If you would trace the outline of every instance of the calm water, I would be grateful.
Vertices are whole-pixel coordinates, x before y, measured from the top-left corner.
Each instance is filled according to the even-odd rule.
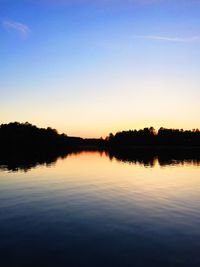
[[[200,266],[200,166],[192,162],[160,166],[156,158],[151,166],[137,163],[118,162],[114,157],[111,161],[105,153],[91,152],[84,152],[79,154],[73,154],[64,159],[59,159],[53,164],[48,166],[40,165],[26,171],[9,171],[5,168],[0,170],[0,266],[4,267],[11,266],[15,267],[22,266],[53,266],[86,267],[135,266],[173,267],[182,266],[187,267]]]

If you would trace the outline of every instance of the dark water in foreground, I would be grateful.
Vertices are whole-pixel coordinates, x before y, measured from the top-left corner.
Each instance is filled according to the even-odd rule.
[[[150,166],[137,163],[120,162],[113,158],[112,162],[105,153],[89,152],[84,152],[79,154],[70,155],[65,159],[61,159],[49,166],[39,165],[26,172],[22,171],[8,171],[6,167],[0,170],[0,266],[4,267],[33,266],[56,266],[60,267],[65,266],[73,267],[86,266],[98,267],[117,266],[132,266],[187,267],[200,266],[200,166],[191,161],[161,166],[156,160]]]

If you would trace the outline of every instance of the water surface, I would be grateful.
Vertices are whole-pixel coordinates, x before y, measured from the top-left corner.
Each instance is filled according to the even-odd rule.
[[[154,266],[187,267],[200,266],[200,167],[195,161],[178,162],[162,165],[156,158],[149,164],[143,164],[137,161],[122,161],[109,157],[103,152],[81,152],[83,153],[72,154],[63,159],[59,159],[52,164],[41,165],[28,169],[17,169],[13,172],[4,166],[0,172],[0,266],[32,266],[68,266],[72,267],[87,266],[105,267],[110,266]]]

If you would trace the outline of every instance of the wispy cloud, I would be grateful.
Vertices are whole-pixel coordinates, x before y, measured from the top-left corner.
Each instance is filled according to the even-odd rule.
[[[6,29],[16,31],[20,36],[24,38],[28,37],[29,33],[30,33],[30,29],[27,25],[20,22],[9,20],[4,20],[3,23],[3,25]]]
[[[49,4],[66,4],[70,5],[83,4],[90,4],[107,5],[112,4],[116,5],[118,4],[131,6],[130,5],[144,6],[145,5],[146,6],[158,4],[158,5],[162,4],[166,5],[171,4],[180,6],[184,5],[189,6],[198,4],[199,5],[200,4],[200,0],[35,0],[35,1]]]
[[[91,4],[100,6],[115,5],[121,5],[119,6],[128,5],[128,6],[135,5],[140,6],[156,4],[161,4],[165,2],[166,0],[36,0],[47,4],[61,4],[74,5]],[[179,0],[167,0],[169,1],[181,1]],[[183,1],[185,0],[180,0]]]
[[[134,38],[145,39],[162,41],[175,42],[189,43],[194,42],[200,41],[200,36],[183,37],[171,37],[167,36],[153,35],[137,35],[139,36],[134,36]]]

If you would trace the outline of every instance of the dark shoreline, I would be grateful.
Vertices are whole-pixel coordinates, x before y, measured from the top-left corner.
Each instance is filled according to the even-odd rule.
[[[114,158],[120,161],[131,163],[139,163],[146,165],[153,166],[156,157],[160,165],[169,164],[176,162],[192,161],[199,164],[200,160],[200,132],[198,129],[189,131],[174,129],[168,129],[160,128],[157,133],[153,127],[147,128],[140,130],[132,130],[119,132],[114,135],[110,134],[107,138],[91,138],[71,137],[64,134],[59,134],[55,129],[49,128],[39,128],[29,123],[23,123],[13,122],[15,123],[3,124],[0,125],[0,168],[6,168],[10,170],[19,170],[17,169],[27,170],[40,164],[52,165],[59,157],[64,158],[73,153],[78,153],[82,151],[94,151],[105,152],[110,159]]]

